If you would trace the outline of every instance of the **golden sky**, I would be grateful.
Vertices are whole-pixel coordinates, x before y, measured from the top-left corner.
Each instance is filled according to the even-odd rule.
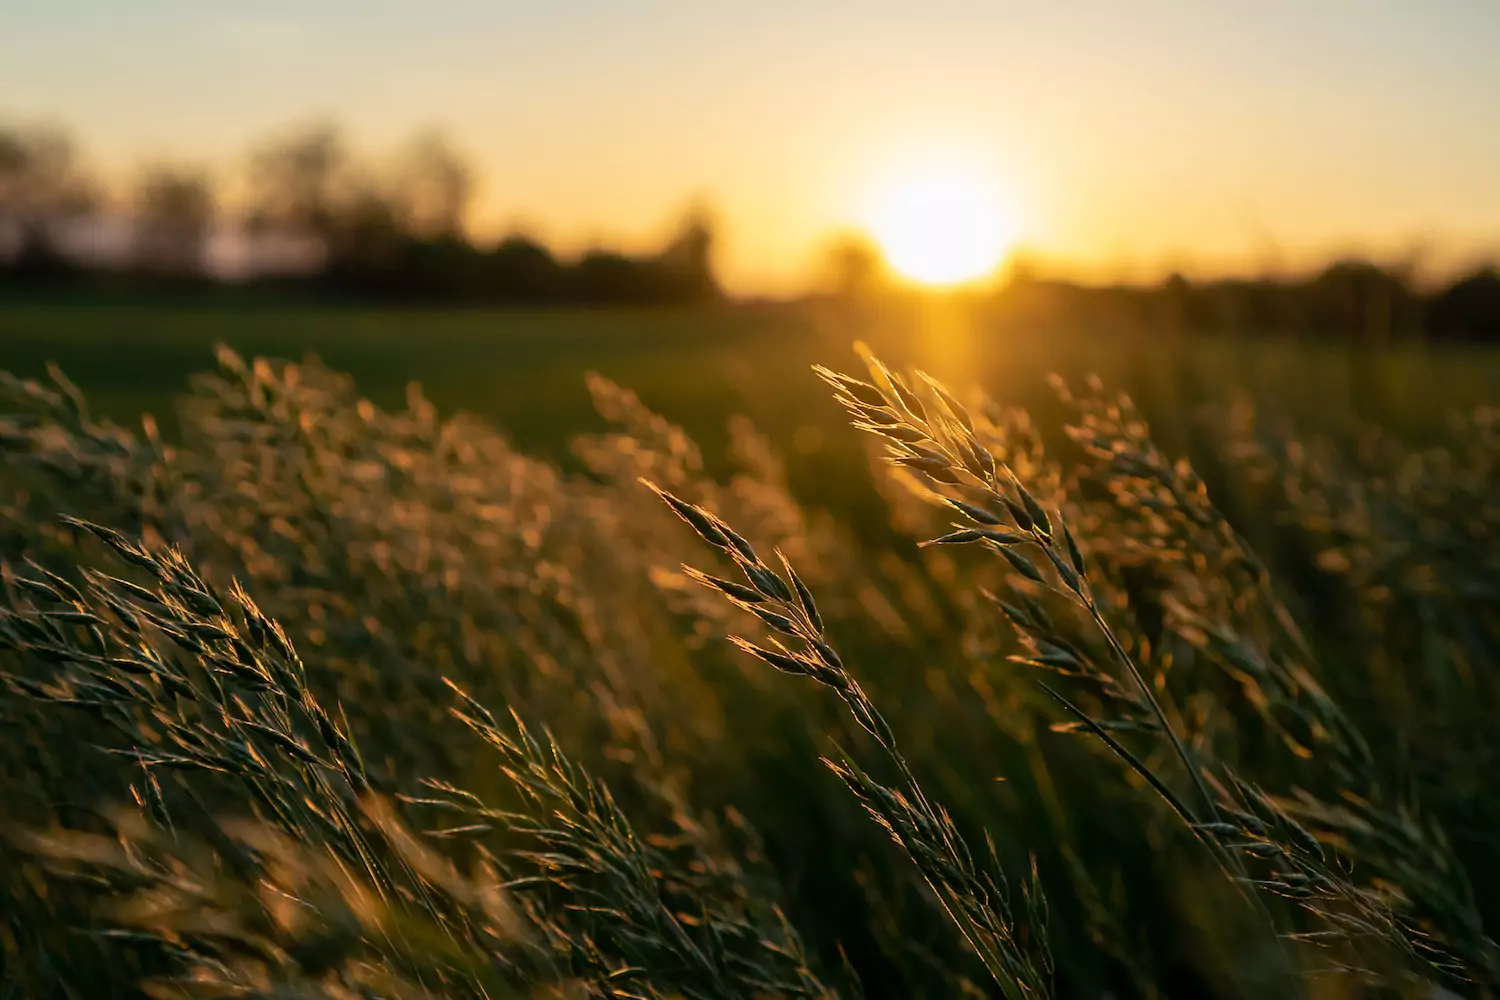
[[[1034,252],[1089,276],[1152,277],[1168,266],[1203,271],[1295,266],[1350,248],[1390,255],[1421,247],[1463,255],[1500,246],[1500,4],[1491,0],[1180,2],[787,2],[512,0],[225,2],[221,0],[25,0],[0,6],[0,117],[67,122],[104,169],[122,173],[141,159],[179,158],[229,170],[256,138],[317,116],[341,121],[357,144],[378,153],[425,125],[440,126],[482,171],[474,227],[487,233],[518,223],[565,250],[599,240],[639,247],[659,238],[696,196],[712,204],[722,224],[721,273],[736,292],[780,292],[802,287],[831,229],[868,224],[872,194],[928,169],[963,169],[1004,209],[1007,229]]]

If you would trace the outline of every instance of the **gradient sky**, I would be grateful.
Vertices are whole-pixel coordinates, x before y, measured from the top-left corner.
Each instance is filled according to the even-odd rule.
[[[118,176],[143,159],[182,158],[228,170],[257,137],[318,116],[342,121],[357,144],[379,152],[427,124],[443,128],[483,172],[474,222],[481,233],[517,223],[567,249],[598,239],[634,245],[659,238],[696,195],[708,199],[723,222],[722,272],[736,290],[786,290],[803,281],[828,230],[856,219],[863,190],[911,160],[951,158],[980,166],[1016,208],[1026,244],[1087,274],[1148,277],[1171,265],[1207,270],[1292,266],[1354,247],[1390,255],[1420,246],[1463,255],[1500,246],[1500,0],[1261,0],[1251,3],[962,0],[815,2],[415,0],[21,0],[0,5],[0,117],[55,119],[72,126],[98,164]]]

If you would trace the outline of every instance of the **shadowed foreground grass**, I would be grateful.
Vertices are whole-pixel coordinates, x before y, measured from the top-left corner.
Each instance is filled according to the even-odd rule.
[[[553,314],[497,340],[491,314],[437,317],[419,352],[394,332],[417,318],[345,314],[320,334],[317,315],[141,317],[133,369],[87,357],[121,351],[77,315],[6,313],[7,362],[30,376],[49,352],[94,385],[142,393],[109,404],[117,416],[160,404],[177,349],[212,330],[265,351],[351,358],[358,381],[314,362],[259,361],[223,349],[214,370],[195,377],[168,432],[101,419],[63,375],[7,379],[0,429],[0,666],[5,684],[4,985],[18,996],[310,996],[928,997],[1492,995],[1500,987],[1495,716],[1500,706],[1500,416],[1481,407],[1444,424],[1417,395],[1451,358],[1362,361],[1357,394],[1328,389],[1350,361],[1302,347],[1193,342],[1147,351],[1142,340],[980,339],[969,315],[865,317],[875,351],[853,359],[824,314],[747,311],[707,318]],[[513,439],[453,406],[488,383],[488,415],[526,414]],[[393,387],[431,372],[445,405]],[[637,371],[670,419],[613,380]],[[1482,401],[1484,384],[1455,375],[1450,404]],[[586,367],[602,372],[553,395],[547,379]],[[677,422],[716,426],[707,455]],[[1398,434],[1357,421],[1373,408]]]

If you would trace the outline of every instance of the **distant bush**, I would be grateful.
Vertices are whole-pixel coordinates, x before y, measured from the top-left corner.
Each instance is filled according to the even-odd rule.
[[[1428,308],[1428,324],[1432,334],[1440,338],[1478,341],[1492,341],[1500,338],[1500,275],[1494,268],[1486,268],[1460,280],[1433,297]]]

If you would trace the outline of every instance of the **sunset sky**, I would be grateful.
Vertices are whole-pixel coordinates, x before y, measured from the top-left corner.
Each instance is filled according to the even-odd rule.
[[[441,127],[481,170],[473,227],[482,234],[518,224],[568,250],[599,240],[637,247],[658,239],[696,196],[714,206],[724,229],[720,271],[733,290],[779,292],[801,285],[831,229],[869,224],[872,197],[927,169],[961,168],[999,205],[1011,238],[1088,276],[1151,277],[1170,266],[1209,271],[1297,265],[1354,247],[1389,256],[1422,246],[1455,256],[1500,248],[1500,1],[1261,0],[1252,3],[1076,2],[716,2],[376,0],[24,0],[0,6],[0,120],[54,119],[71,126],[100,168],[119,177],[142,159],[179,158],[230,170],[260,136],[320,116],[342,122],[357,145],[379,153],[426,124]]]

